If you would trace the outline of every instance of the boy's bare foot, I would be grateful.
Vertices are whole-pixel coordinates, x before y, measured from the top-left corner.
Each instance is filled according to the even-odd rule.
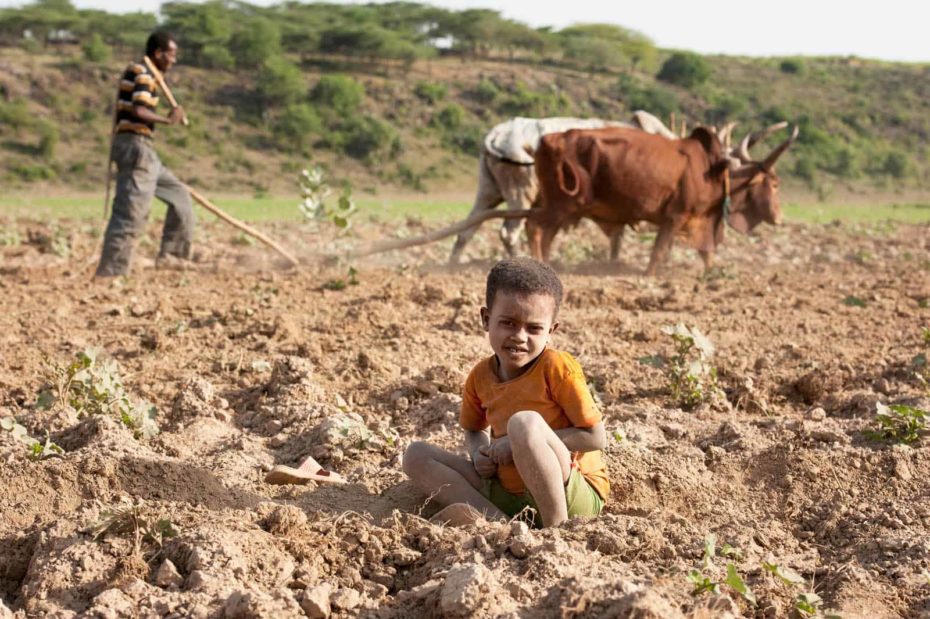
[[[475,524],[481,524],[486,523],[484,516],[480,512],[470,505],[466,503],[452,503],[435,514],[429,521],[433,523],[447,526],[460,527]]]

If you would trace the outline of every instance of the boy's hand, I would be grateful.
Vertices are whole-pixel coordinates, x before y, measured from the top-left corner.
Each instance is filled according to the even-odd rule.
[[[498,466],[512,464],[513,462],[513,456],[510,443],[508,437],[503,437],[492,443],[488,449],[488,455],[493,462]]]
[[[475,451],[472,455],[473,464],[476,471],[481,478],[489,478],[496,475],[498,466],[488,456],[486,452],[486,448],[482,448]]]

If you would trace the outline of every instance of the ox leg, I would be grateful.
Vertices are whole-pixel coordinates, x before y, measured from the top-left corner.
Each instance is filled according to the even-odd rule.
[[[596,221],[596,223],[602,231],[608,238],[610,243],[609,258],[611,262],[618,262],[619,254],[622,243],[622,238],[624,233],[625,225],[623,224],[618,225],[604,222]]]
[[[468,217],[493,209],[505,199],[499,189],[496,181],[488,169],[487,163],[483,155],[479,164],[479,185],[476,197]],[[478,225],[459,233],[454,244],[449,260],[450,265],[459,263],[465,246],[478,230]]]
[[[651,253],[649,264],[646,271],[646,275],[651,276],[655,276],[657,272],[659,265],[664,262],[671,248],[678,226],[673,222],[664,222],[659,228],[656,240]]]
[[[510,212],[521,212],[531,208],[538,194],[538,184],[532,167],[524,166],[501,171],[496,176],[500,190]],[[523,228],[524,219],[510,219],[503,223],[500,232],[500,237],[508,253],[512,257],[517,255],[520,233]]]
[[[714,256],[714,252],[710,250],[699,250],[699,253],[703,262],[705,271],[709,271],[713,265]]]
[[[536,258],[544,262],[549,263],[550,261],[551,251],[553,242],[559,230],[557,226],[550,226],[543,229],[542,232],[540,242],[540,258]]]
[[[526,223],[526,228],[530,252],[531,256],[538,261],[543,261],[542,252],[542,245],[543,229],[532,219],[528,219]]]
[[[610,243],[609,260],[614,263],[619,262],[619,255],[622,245],[623,236],[625,231],[625,225],[622,224],[618,226],[614,226],[609,229],[605,229],[605,233],[608,235]]]

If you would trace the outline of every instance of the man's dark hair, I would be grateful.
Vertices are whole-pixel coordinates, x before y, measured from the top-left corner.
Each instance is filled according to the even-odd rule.
[[[175,42],[177,44],[175,37],[168,31],[154,31],[148,38],[146,44],[146,55],[153,58],[156,51],[159,50],[168,50],[170,42]]]
[[[486,306],[490,311],[496,295],[500,291],[525,296],[536,294],[548,295],[555,300],[555,314],[557,315],[563,295],[563,289],[561,281],[555,271],[548,265],[527,257],[518,257],[505,259],[498,262],[490,271],[487,278],[486,297]]]

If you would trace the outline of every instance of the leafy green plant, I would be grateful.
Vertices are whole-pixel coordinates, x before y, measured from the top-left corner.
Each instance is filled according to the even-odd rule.
[[[708,362],[714,353],[714,346],[699,329],[679,323],[673,326],[664,326],[661,331],[670,336],[675,344],[675,352],[671,357],[664,359],[664,367],[668,383],[668,388],[674,400],[686,408],[692,408],[719,393],[716,381],[716,369]],[[655,363],[655,357],[648,357],[640,360],[651,365]]]
[[[757,605],[755,595],[743,579],[732,562],[727,562],[725,568],[726,572],[724,577],[720,580],[715,580],[711,574],[717,571],[714,560],[717,554],[716,549],[716,535],[708,534],[705,538],[701,566],[690,570],[686,575],[686,580],[693,585],[691,594],[696,596],[709,592],[719,596],[721,592],[721,585],[725,585],[742,596],[749,603],[753,606]],[[725,543],[721,549],[721,556],[736,556],[740,554],[739,550]]]
[[[133,400],[124,388],[117,363],[112,359],[98,360],[99,350],[91,348],[77,354],[75,360],[63,367],[46,357],[44,361],[47,387],[39,392],[35,407],[47,411],[57,404],[62,407],[70,406],[80,415],[106,415],[117,419],[133,431],[136,437],[148,439],[158,434],[159,429],[155,421],[156,407],[145,400]]]
[[[53,456],[59,456],[64,454],[64,450],[59,446],[51,441],[48,431],[47,430],[44,443],[30,436],[26,428],[18,423],[14,417],[9,416],[0,419],[0,429],[10,432],[14,438],[23,444],[29,450],[28,457],[33,460],[41,460]]]
[[[342,231],[348,230],[351,226],[351,217],[357,212],[357,208],[352,198],[351,188],[346,184],[334,206],[328,206],[326,199],[332,192],[328,184],[325,172],[321,166],[315,165],[310,168],[302,170],[298,182],[302,200],[297,207],[307,220],[315,222],[327,221]]]
[[[803,618],[841,619],[838,615],[832,614],[822,615],[822,598],[812,591],[798,591],[795,596],[793,606],[798,615]],[[803,586],[806,582],[801,575],[787,567],[774,563],[762,562],[763,569],[771,574],[786,586],[793,590]]]
[[[877,401],[876,406],[876,428],[866,431],[867,436],[875,440],[881,440],[889,442],[910,444],[919,440],[926,431],[926,420],[929,414],[920,408],[898,404],[887,406]]]

